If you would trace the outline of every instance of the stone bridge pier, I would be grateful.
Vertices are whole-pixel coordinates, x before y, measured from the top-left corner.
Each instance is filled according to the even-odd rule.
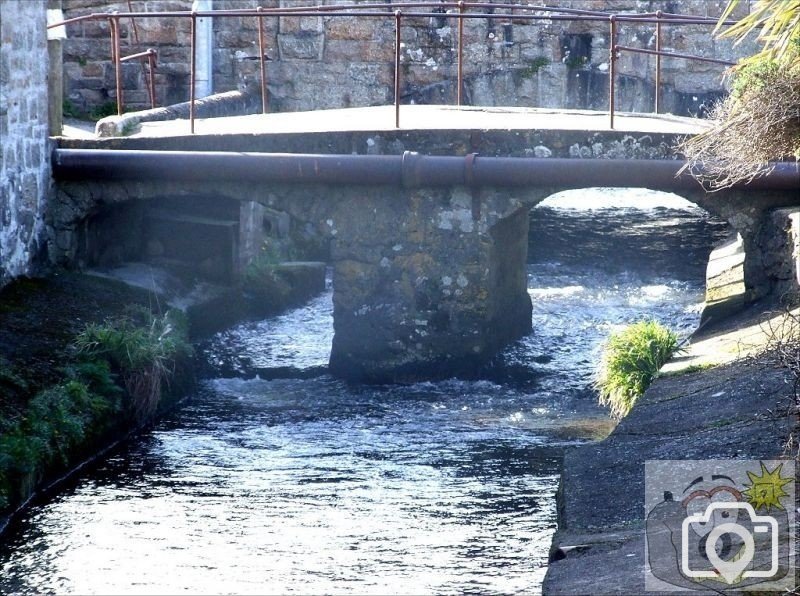
[[[334,318],[335,332],[330,363],[332,373],[347,378],[399,381],[467,374],[501,347],[531,331],[531,303],[527,292],[526,273],[528,209],[522,202],[503,192],[485,190],[475,195],[461,186],[447,189],[384,190],[361,205],[342,204],[326,223],[334,237],[331,254],[334,266]]]

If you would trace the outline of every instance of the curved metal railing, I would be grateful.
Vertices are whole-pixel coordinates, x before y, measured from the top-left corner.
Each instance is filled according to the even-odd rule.
[[[410,18],[446,18],[457,20],[457,80],[456,101],[459,106],[463,105],[464,74],[463,63],[465,41],[464,22],[468,19],[510,19],[526,21],[574,21],[607,22],[609,29],[609,127],[614,128],[617,61],[622,51],[656,56],[654,113],[660,113],[661,64],[662,56],[731,66],[736,63],[707,57],[662,50],[662,27],[666,25],[683,26],[690,25],[717,26],[716,18],[677,14],[659,11],[643,13],[614,13],[592,10],[507,3],[474,2],[463,0],[377,3],[338,5],[196,11],[183,11],[90,13],[49,25],[47,29],[90,20],[108,20],[111,42],[111,57],[115,70],[117,112],[120,116],[124,109],[121,64],[129,60],[147,60],[149,64],[149,90],[151,102],[155,108],[154,74],[157,52],[153,49],[127,56],[121,54],[120,20],[129,18],[133,24],[135,36],[138,42],[137,19],[187,18],[191,20],[189,116],[191,134],[195,132],[195,93],[197,30],[197,18],[253,17],[258,19],[260,82],[263,114],[268,112],[267,74],[267,57],[263,19],[285,17],[352,17],[393,20],[395,31],[394,64],[394,105],[395,127],[400,128],[401,43],[403,20]],[[619,23],[655,25],[655,49],[638,48],[617,44]],[[731,24],[735,21],[726,21],[722,24]]]

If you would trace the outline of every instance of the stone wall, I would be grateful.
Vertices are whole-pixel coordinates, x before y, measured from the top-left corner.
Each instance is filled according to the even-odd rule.
[[[46,198],[50,190],[49,144],[48,137],[48,92],[47,88],[48,56],[46,33],[46,5],[44,0],[20,2],[16,0],[0,0],[0,287],[14,277],[31,273],[34,263],[39,252]]]
[[[469,104],[588,108],[607,108],[608,24],[599,22],[527,21],[519,19],[473,20],[465,22],[465,99]],[[384,18],[348,17],[274,17],[265,19],[270,105],[273,112],[385,104],[393,101],[394,59],[394,25],[390,1]],[[455,103],[457,32],[455,20],[442,17],[405,18],[402,37],[402,101],[428,103]],[[64,54],[65,94],[73,111],[107,110],[115,99],[114,71],[110,59],[109,25],[102,20],[69,25]],[[158,105],[185,101],[189,94],[189,19],[138,19],[135,31],[128,21],[122,20],[122,51],[124,55],[153,47],[160,53],[156,81]],[[213,80],[216,93],[241,88],[259,82],[258,31],[255,17],[228,17],[214,20]],[[723,93],[722,66],[665,58],[663,62],[662,111],[685,114],[701,112],[703,104]],[[620,110],[649,111],[653,110],[655,57],[623,52],[619,61],[618,106]],[[730,60],[753,52],[753,46],[711,39],[709,26],[663,26],[663,49]],[[547,4],[575,8],[639,12],[658,10],[717,17],[725,0],[561,0]],[[132,109],[149,108],[144,66],[131,63],[123,65],[124,102]],[[67,18],[90,12],[128,11],[128,1],[90,0],[63,0]],[[619,24],[619,44],[652,49],[655,45],[653,25]],[[214,0],[214,9],[290,6],[315,4],[302,0]],[[192,0],[130,0],[134,11],[190,10]],[[326,5],[340,0],[325,0]]]

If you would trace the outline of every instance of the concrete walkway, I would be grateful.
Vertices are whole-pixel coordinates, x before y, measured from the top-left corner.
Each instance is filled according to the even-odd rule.
[[[403,105],[400,111],[400,130],[542,130],[609,131],[609,113],[583,110],[561,110],[538,108],[434,106],[430,105]],[[393,105],[373,107],[281,113],[201,119],[195,120],[195,135],[244,134],[303,133],[387,131],[395,130],[395,113]],[[708,127],[707,121],[670,115],[617,113],[614,130],[642,134],[655,133],[696,134]],[[143,121],[128,137],[169,137],[190,135],[189,120]],[[64,136],[71,136],[73,131],[65,130]]]
[[[715,366],[730,364],[743,359],[757,356],[764,352],[770,344],[782,339],[791,342],[792,320],[787,318],[786,314],[777,305],[774,312],[765,312],[745,320],[735,317],[736,324],[725,322],[708,332],[700,330],[686,347],[660,370],[660,375],[664,376],[681,374]],[[800,316],[800,309],[794,309],[789,312],[794,317]]]
[[[559,507],[559,528],[553,540],[554,560],[549,567],[543,588],[545,595],[610,594],[626,596],[645,593],[645,540],[644,465],[647,460],[682,459],[773,459],[796,455],[789,441],[797,433],[797,410],[793,400],[792,377],[788,370],[775,366],[773,358],[755,356],[767,349],[774,330],[785,329],[783,316],[764,311],[757,305],[718,326],[696,334],[686,351],[669,365],[607,439],[568,451],[564,460]],[[690,592],[706,594],[708,590]]]

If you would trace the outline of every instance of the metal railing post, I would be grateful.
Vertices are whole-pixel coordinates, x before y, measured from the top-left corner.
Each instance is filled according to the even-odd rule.
[[[121,35],[119,23],[119,18],[115,11],[110,19],[110,24],[112,33],[113,47],[113,53],[115,68],[115,82],[117,106],[117,114],[122,115],[124,107],[122,94],[121,61],[121,44],[120,39]]]
[[[133,39],[137,45],[140,43],[139,36],[137,25],[134,17],[130,18],[133,34]],[[128,12],[133,13],[134,12],[132,6],[131,0],[127,0]],[[129,42],[129,46],[131,45]],[[130,42],[130,36],[129,39]]]
[[[457,105],[462,106],[463,80],[463,63],[464,45],[463,41],[464,29],[464,20],[463,16],[464,10],[464,1],[460,0],[458,3],[459,18],[458,16],[458,52],[457,75]]]
[[[262,100],[262,114],[266,114],[268,111],[268,102],[266,80],[266,57],[265,36],[263,24],[263,17],[259,16],[257,18],[258,23],[259,39],[260,76]],[[257,12],[261,13],[264,9],[259,5]]]
[[[399,9],[394,12],[395,22],[395,68],[394,91],[395,117],[395,128],[400,128],[400,85],[401,79],[400,65],[401,49],[400,45],[401,41],[401,27],[402,13]]]
[[[196,48],[197,20],[196,13],[192,10],[191,19],[191,47],[190,76],[190,103],[189,107],[190,115],[190,133],[194,135],[195,129],[195,88],[196,66]]]
[[[131,30],[133,35],[128,37],[128,47],[133,49],[134,42],[137,47],[140,43],[140,37],[135,17],[130,17]],[[150,84],[151,89],[148,89],[151,102],[151,107],[155,109],[155,93],[152,88],[153,84],[152,80],[154,76],[153,69],[153,63],[148,55],[148,60]],[[133,13],[132,0],[127,0],[128,13]],[[146,79],[148,75],[145,71],[145,67],[144,62],[141,62],[142,76]]]
[[[155,82],[154,78],[155,74],[155,64],[157,52],[152,48],[148,48],[149,82],[149,91],[152,109],[156,107],[156,99]]]
[[[657,115],[660,111],[660,99],[661,77],[661,60],[662,40],[662,24],[660,20],[663,14],[660,10],[656,12],[656,23],[655,48],[657,53],[656,58],[655,93],[655,105],[654,110]]]
[[[614,129],[615,103],[616,54],[616,18],[614,14],[609,17],[610,26],[609,29],[610,36],[609,41],[609,125],[610,129]]]

